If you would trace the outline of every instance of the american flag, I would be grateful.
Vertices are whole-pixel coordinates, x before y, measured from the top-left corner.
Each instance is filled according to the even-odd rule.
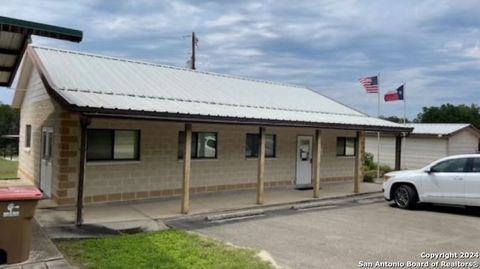
[[[371,76],[373,77],[368,77],[360,79],[359,81],[365,89],[366,89],[367,93],[377,93],[379,92],[378,81],[378,77],[376,76]]]

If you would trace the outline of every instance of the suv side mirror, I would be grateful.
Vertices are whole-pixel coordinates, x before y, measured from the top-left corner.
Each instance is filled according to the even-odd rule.
[[[425,172],[428,174],[434,173],[433,172],[431,168],[427,168],[424,172]]]

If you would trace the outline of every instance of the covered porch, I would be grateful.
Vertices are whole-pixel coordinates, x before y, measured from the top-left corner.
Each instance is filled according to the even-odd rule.
[[[74,223],[78,226],[86,223],[109,222],[109,218],[134,219],[140,218],[161,219],[187,214],[198,214],[235,209],[268,206],[363,193],[380,190],[379,185],[363,184],[363,165],[365,134],[365,126],[348,126],[341,129],[334,125],[326,125],[316,129],[309,126],[286,126],[246,124],[238,125],[210,122],[168,122],[160,120],[141,120],[121,119],[90,114],[80,120],[80,163]],[[88,159],[89,130],[103,130],[106,126],[110,130],[136,129],[140,139],[133,139],[142,150],[142,160],[130,162],[95,162]],[[203,142],[214,142],[210,158],[194,159],[193,138],[207,134],[211,137]],[[257,136],[257,142],[253,147],[257,153],[251,158],[245,155],[245,137],[247,142],[250,135]],[[268,148],[268,135],[274,144]],[[343,155],[337,151],[342,145]],[[107,202],[108,206],[94,205]],[[268,156],[273,149],[274,156]],[[337,184],[329,181],[342,181]]]
[[[117,216],[117,212],[132,212],[132,219],[144,215],[154,219],[173,217],[183,214],[197,214],[215,211],[290,203],[369,192],[374,188],[379,191],[380,187],[363,184],[363,163],[365,136],[364,131],[352,128],[344,129],[272,126],[238,125],[203,123],[169,123],[162,121],[136,121],[91,117],[81,119],[80,167],[78,175],[75,220],[76,225],[98,221],[98,216]],[[120,162],[121,166],[109,163],[88,162],[88,131],[100,128],[120,129],[124,126],[137,129],[143,135],[143,161],[130,163]],[[214,154],[208,159],[193,159],[192,139],[200,134],[210,134],[215,142]],[[255,148],[258,154],[252,158],[246,157],[244,139],[254,133],[258,138]],[[338,155],[338,139],[350,140],[350,146],[343,142],[344,151],[352,151],[344,156]],[[174,180],[172,185],[158,187],[159,182],[167,181],[172,167]],[[269,150],[267,136],[274,137],[274,145]],[[116,201],[107,207],[92,204]],[[170,154],[178,148],[181,158]],[[142,179],[136,175],[149,175],[153,178]],[[273,158],[268,156],[272,148],[275,153]],[[164,151],[169,154],[158,153],[154,147]],[[156,167],[163,167],[165,170],[155,171]],[[328,181],[342,181],[336,185]],[[129,194],[128,190],[138,190]],[[146,199],[147,202],[137,201]]]

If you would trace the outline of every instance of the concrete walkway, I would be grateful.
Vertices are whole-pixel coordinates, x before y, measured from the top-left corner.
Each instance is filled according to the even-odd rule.
[[[341,183],[323,183],[319,199],[313,199],[313,190],[299,190],[291,188],[281,188],[265,189],[265,205],[261,206],[255,204],[256,190],[229,191],[218,193],[195,195],[191,197],[191,208],[189,216],[180,214],[181,199],[177,198],[111,203],[86,206],[84,213],[85,226],[81,231],[73,229],[75,217],[75,208],[37,209],[36,218],[39,223],[52,238],[91,237],[100,234],[111,235],[112,230],[123,230],[128,232],[161,230],[168,228],[163,224],[164,220],[186,217],[195,215],[243,209],[254,209],[284,205],[353,195],[353,182],[343,182]],[[381,185],[372,183],[361,183],[361,193],[381,192]],[[101,227],[109,228],[102,231]]]

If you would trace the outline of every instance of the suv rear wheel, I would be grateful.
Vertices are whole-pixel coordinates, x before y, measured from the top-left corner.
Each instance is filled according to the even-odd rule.
[[[417,201],[417,195],[416,190],[412,187],[408,185],[401,185],[394,189],[394,201],[396,205],[400,208],[405,209],[410,209],[414,207],[416,205]]]

